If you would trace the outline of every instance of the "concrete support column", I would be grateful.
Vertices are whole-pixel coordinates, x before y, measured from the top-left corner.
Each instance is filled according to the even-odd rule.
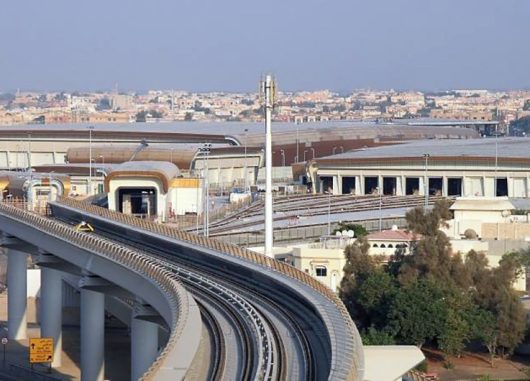
[[[81,315],[80,319],[81,327],[81,379],[84,381],[104,381],[104,294],[83,289],[81,291],[81,307],[80,305]]]
[[[419,178],[418,186],[419,184],[419,189],[418,191],[419,195],[425,195],[425,179],[423,176]]]
[[[402,189],[402,176],[396,176],[396,182],[395,191],[395,195],[400,196],[404,195],[403,194]]]
[[[442,179],[442,196],[447,197],[448,195],[448,180],[447,176],[443,176]]]
[[[360,176],[359,187],[360,187],[358,195],[365,195],[365,176]]]
[[[384,189],[383,182],[384,184],[383,180],[383,177],[384,176],[380,175],[378,177],[378,186],[379,194],[383,194]]]
[[[27,254],[13,249],[8,249],[8,267],[7,272],[8,294],[8,338],[12,340],[22,340],[27,339]]]
[[[138,380],[145,373],[155,360],[158,354],[158,325],[144,320],[133,318],[131,324],[131,380]]]
[[[355,176],[355,195],[361,195],[362,193],[361,176]]]
[[[518,197],[516,196],[515,187],[515,182],[513,177],[511,177],[508,173],[507,178],[507,189],[508,197]]]
[[[334,195],[342,194],[342,189],[341,191],[342,186],[341,182],[341,176],[337,175],[338,176],[333,176],[332,181],[333,192],[331,193]]]
[[[40,314],[41,337],[49,337],[53,338],[54,344],[54,353],[52,367],[60,367],[62,362],[61,356],[62,352],[62,277],[61,272],[50,268],[43,267],[41,270],[41,283]]]

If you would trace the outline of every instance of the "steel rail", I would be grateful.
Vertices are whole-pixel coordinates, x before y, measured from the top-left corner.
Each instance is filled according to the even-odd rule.
[[[213,381],[222,380],[223,378],[225,366],[225,342],[222,333],[222,329],[219,323],[210,310],[211,307],[208,306],[206,301],[203,301],[196,296],[195,297],[200,310],[203,321],[211,333],[210,337],[211,343],[211,355],[212,361],[210,362],[207,379]]]
[[[332,214],[339,213],[357,212],[375,210],[379,209],[379,201],[375,199],[359,201],[359,203],[343,202],[339,204],[334,203],[329,209],[327,200],[325,203],[313,202],[310,207],[301,207],[291,206],[286,209],[282,209],[278,205],[276,209],[277,213],[273,221],[279,221],[288,220],[294,216],[301,216],[306,217],[326,215],[331,212]],[[237,234],[244,233],[241,229],[249,228],[254,226],[263,224],[263,219],[246,222],[240,220],[261,216],[261,213],[257,212],[249,215],[244,210],[239,214],[235,214],[222,220],[210,225],[209,231],[211,237],[227,235],[237,229]],[[390,200],[383,198],[381,209],[412,207],[420,206],[424,203],[423,199],[401,199]],[[428,204],[432,205],[437,200],[442,199],[442,197],[431,197]]]

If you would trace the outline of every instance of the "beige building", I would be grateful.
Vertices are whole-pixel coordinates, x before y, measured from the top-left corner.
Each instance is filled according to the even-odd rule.
[[[356,239],[340,236],[330,236],[326,237],[322,237],[320,242],[301,246],[296,246],[287,249],[284,253],[275,255],[276,259],[286,262],[311,275],[334,291],[337,291],[343,276],[343,269],[346,263],[344,252],[345,247],[349,244],[353,243]]]
[[[504,197],[490,198],[483,197],[475,198],[458,198],[451,208],[454,214],[454,219],[448,221],[448,226],[442,229],[450,239],[453,252],[465,254],[472,250],[485,253],[490,267],[496,267],[505,253],[530,248],[530,226],[528,215],[511,215],[515,208],[508,198]],[[525,274],[523,273],[515,282],[514,287],[521,291],[527,291]]]
[[[371,233],[367,236],[367,240],[370,245],[369,254],[372,255],[382,256],[387,260],[393,255],[394,255],[397,249],[402,249],[404,254],[410,254],[413,246],[422,237],[406,230],[400,230],[394,225],[391,230],[385,230]]]

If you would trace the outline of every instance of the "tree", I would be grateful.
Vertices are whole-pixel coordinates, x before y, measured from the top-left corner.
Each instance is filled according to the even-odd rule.
[[[389,309],[388,318],[389,327],[400,343],[407,344],[412,344],[421,348],[425,343],[432,340],[438,336],[443,325],[447,313],[443,298],[443,293],[435,282],[431,280],[419,280],[401,287],[396,293]]]
[[[522,135],[523,133],[528,134],[530,133],[530,116],[525,116],[521,118],[514,121],[510,123],[510,130],[512,133],[512,135]]]
[[[477,307],[473,301],[470,293],[462,290],[456,283],[455,285],[444,287],[444,300],[446,309],[446,313],[444,323],[441,327],[438,339],[438,346],[444,353],[455,356],[460,356],[466,345],[473,336],[473,330],[471,326],[472,322],[468,317],[472,316]]]
[[[422,278],[432,276],[444,283],[451,283],[451,248],[449,239],[439,228],[451,217],[451,213],[449,209],[450,203],[444,200],[436,202],[432,210],[427,211],[422,208],[416,208],[410,211],[406,214],[406,218],[409,229],[416,234],[421,235],[421,239],[417,243],[412,251],[412,255],[404,255],[400,257],[398,262],[395,257],[391,265],[401,283],[408,283],[412,282],[419,277]]]
[[[415,209],[407,213],[408,228],[421,237],[409,255],[398,249],[387,265],[368,253],[369,245],[363,238],[345,249],[346,263],[340,289],[340,295],[361,332],[365,343],[386,343],[413,344],[421,347],[427,343],[436,346],[448,355],[459,356],[471,340],[477,340],[486,347],[492,359],[495,354],[511,354],[524,337],[526,326],[526,316],[513,284],[524,268],[530,266],[530,249],[504,255],[496,268],[490,268],[484,254],[471,251],[464,256],[452,253],[449,238],[439,230],[451,216],[448,202],[439,202],[431,210]]]
[[[361,334],[363,345],[395,345],[396,343],[394,337],[388,331],[378,330],[371,325],[367,330],[362,332]]]
[[[396,287],[394,279],[380,267],[377,267],[365,277],[363,281],[358,284],[352,297],[354,298],[356,307],[356,319],[362,328],[372,326],[381,329],[385,328],[387,324],[386,316],[389,312],[389,308],[395,295]]]
[[[484,271],[483,275],[479,278],[474,289],[474,298],[476,303],[483,309],[492,313],[496,320],[497,337],[496,344],[501,355],[507,354],[511,354],[524,338],[527,323],[526,320],[526,314],[518,296],[512,286],[520,270],[520,264],[513,255],[509,255],[504,256],[497,267]]]
[[[469,314],[468,318],[470,322],[471,332],[471,339],[478,339],[487,349],[490,356],[490,365],[493,366],[494,355],[496,354],[498,337],[498,330],[496,326],[496,320],[495,315],[491,312],[481,308],[477,308]]]

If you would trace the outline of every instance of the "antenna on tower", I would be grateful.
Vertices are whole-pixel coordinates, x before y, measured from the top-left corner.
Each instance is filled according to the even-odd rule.
[[[269,257],[274,257],[273,252],[273,222],[272,177],[272,113],[276,99],[276,84],[272,75],[266,75],[265,78],[260,81],[260,99],[264,108],[265,116],[265,144],[266,182],[265,205],[265,255]]]

